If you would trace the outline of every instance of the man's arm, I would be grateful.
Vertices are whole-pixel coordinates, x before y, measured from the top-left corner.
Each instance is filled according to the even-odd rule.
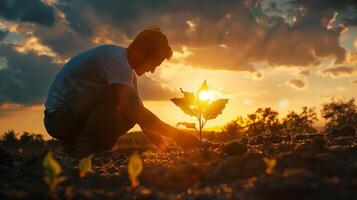
[[[188,147],[193,147],[199,145],[199,140],[194,136],[188,133],[179,130],[165,123],[161,120],[154,114],[151,111],[144,107],[140,99],[135,91],[132,87],[120,84],[112,84],[111,86],[113,91],[116,95],[118,102],[129,118],[135,122],[139,124],[139,125],[143,131],[147,130],[151,132],[151,133],[155,133],[159,135],[171,138],[178,142],[181,145]]]

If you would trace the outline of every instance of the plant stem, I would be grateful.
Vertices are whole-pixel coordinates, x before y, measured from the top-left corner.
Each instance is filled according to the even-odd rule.
[[[200,138],[200,142],[202,142],[202,121],[201,112],[199,115],[199,130]]]

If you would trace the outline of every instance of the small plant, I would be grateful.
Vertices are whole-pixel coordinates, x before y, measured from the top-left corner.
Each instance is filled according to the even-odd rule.
[[[129,177],[132,187],[138,187],[140,184],[139,180],[137,178],[141,173],[143,169],[143,162],[139,155],[135,153],[130,156],[128,164],[128,171]]]
[[[49,151],[44,158],[43,163],[44,168],[45,172],[44,171],[45,175],[44,180],[47,184],[49,187],[50,192],[53,196],[55,192],[58,185],[59,184],[67,179],[66,178],[66,177],[60,175],[62,171],[62,169],[60,165],[53,157],[53,153],[50,151]]]
[[[202,141],[203,134],[202,136],[203,131],[202,130],[207,121],[211,119],[215,119],[219,114],[221,114],[225,106],[228,102],[228,99],[222,99],[212,100],[212,94],[209,90],[205,79],[201,86],[196,93],[188,92],[184,91],[180,88],[181,92],[183,93],[184,97],[180,98],[172,98],[171,101],[177,106],[181,108],[184,113],[197,118],[199,124],[197,129],[195,123],[181,122],[177,123],[177,126],[181,125],[187,128],[195,129],[201,141]]]
[[[277,160],[275,159],[263,158],[264,161],[267,167],[265,172],[267,173],[265,174],[271,175],[273,173],[274,169],[275,168],[277,164]]]
[[[79,161],[79,166],[78,164],[79,171],[79,175],[82,179],[88,172],[90,172],[92,168],[92,159],[93,155],[89,155],[89,156],[84,158]]]

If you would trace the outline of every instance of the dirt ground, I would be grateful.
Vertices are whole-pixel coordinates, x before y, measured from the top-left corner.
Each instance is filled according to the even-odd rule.
[[[17,144],[1,144],[0,151],[0,199],[131,199],[183,199],[187,200],[202,199],[244,199],[248,200],[259,199],[286,199],[290,200],[299,199],[357,199],[357,136],[341,137],[328,137],[314,133],[313,135],[301,135],[291,142],[291,138],[278,136],[270,136],[242,139],[215,149],[199,149],[188,152],[173,148],[170,152],[160,152],[150,147],[123,147],[119,144],[110,152],[95,154],[93,158],[93,170],[81,179],[78,174],[78,164],[79,158],[70,156],[66,154],[58,141],[51,140],[38,144],[25,145]],[[50,149],[53,153],[55,158],[62,166],[63,174],[68,179],[57,187],[55,194],[50,194],[47,186],[43,179],[44,173],[42,162],[45,155]],[[144,162],[143,173],[139,176],[140,186],[133,189],[128,178],[127,168],[128,158],[133,152],[137,152]],[[267,173],[268,167],[263,158],[274,160],[278,163]]]

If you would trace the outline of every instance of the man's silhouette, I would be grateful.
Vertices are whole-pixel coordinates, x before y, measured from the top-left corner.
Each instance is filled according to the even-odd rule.
[[[69,60],[57,74],[50,88],[45,105],[45,112],[44,122],[47,132],[52,136],[63,141],[64,146],[68,149],[77,150],[81,152],[88,152],[110,150],[115,144],[118,138],[129,130],[136,124],[140,126],[146,136],[157,146],[161,149],[166,149],[166,144],[161,136],[169,137],[185,148],[191,148],[199,144],[199,140],[194,136],[170,126],[163,122],[143,105],[137,91],[136,74],[140,76],[146,72],[153,72],[165,59],[169,59],[172,55],[172,51],[164,34],[157,28],[150,28],[141,32],[127,48],[114,45],[102,45],[81,53]]]

